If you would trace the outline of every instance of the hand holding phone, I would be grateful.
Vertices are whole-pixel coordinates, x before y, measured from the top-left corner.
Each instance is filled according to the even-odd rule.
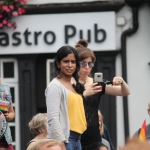
[[[103,73],[99,72],[97,73],[95,73],[94,76],[94,82],[96,82],[100,83],[101,86],[103,83],[104,83],[108,85],[109,84],[113,84],[113,82],[111,81],[103,80]]]

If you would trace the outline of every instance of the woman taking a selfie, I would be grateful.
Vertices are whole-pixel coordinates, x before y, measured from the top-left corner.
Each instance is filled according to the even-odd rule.
[[[56,78],[53,79],[48,85],[45,91],[47,109],[48,119],[48,138],[56,139],[57,140],[62,143],[62,150],[81,150],[80,138],[82,133],[86,130],[86,121],[83,103],[83,100],[81,94],[82,94],[84,90],[84,86],[78,82],[79,61],[78,55],[76,50],[73,47],[69,46],[63,46],[57,51],[54,62],[56,73]],[[76,84],[71,85],[71,78],[74,77]]]
[[[75,46],[76,49],[79,56],[80,64],[80,69],[78,73],[79,75],[79,82],[84,85],[85,89],[84,93],[83,94],[84,100],[83,100],[86,118],[87,124],[87,130],[82,134],[81,139],[82,149],[84,150],[92,143],[101,141],[101,137],[99,133],[99,126],[98,113],[98,109],[100,102],[101,97],[103,94],[107,94],[115,96],[126,96],[130,94],[130,92],[129,88],[127,84],[123,79],[122,77],[114,77],[112,81],[113,86],[111,85],[106,85],[105,83],[101,86],[96,84],[98,84],[99,83],[94,83],[93,78],[89,76],[96,60],[96,58],[93,52],[93,51],[88,48],[87,49],[88,43],[86,40],[82,39],[78,41],[78,42]]]

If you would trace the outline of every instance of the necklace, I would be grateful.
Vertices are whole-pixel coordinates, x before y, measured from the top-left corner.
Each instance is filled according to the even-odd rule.
[[[87,78],[84,80],[83,79],[79,79],[79,82],[83,85],[85,85]],[[81,81],[81,82],[80,81]],[[82,82],[83,82],[83,83]]]
[[[83,85],[85,85],[86,81],[85,79],[84,83],[79,82]]]

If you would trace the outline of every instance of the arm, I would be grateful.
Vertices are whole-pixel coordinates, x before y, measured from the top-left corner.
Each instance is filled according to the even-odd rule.
[[[105,95],[106,94],[117,96],[126,96],[130,94],[130,90],[128,85],[127,84],[123,79],[124,78],[118,77],[114,77],[113,81],[113,85],[106,85],[105,91]]]
[[[90,78],[92,79],[90,82],[92,83],[88,83],[87,87],[86,85],[86,88],[84,84],[85,89],[83,93],[83,97],[86,98],[87,97],[95,94],[102,91],[102,86],[96,85],[99,83],[95,82],[97,83],[93,83],[93,79],[94,78]],[[76,84],[76,82],[74,78],[71,78],[71,82],[72,84]]]
[[[94,83],[90,85],[89,84],[88,89],[87,87],[83,93],[83,95],[86,99],[87,96],[90,96],[102,91],[102,86],[96,85],[99,83]]]
[[[61,95],[62,97],[60,89],[57,85],[52,85],[46,89],[46,103],[47,107],[48,121],[48,131],[50,131],[50,137],[59,141],[62,142],[66,140],[63,133],[62,127],[59,120],[60,120],[59,116],[60,112],[61,105],[60,107],[61,100],[61,98],[62,100]],[[48,134],[49,136],[49,133]]]
[[[14,119],[15,115],[14,108],[13,110],[12,102],[8,111],[4,113],[5,116],[7,121],[10,121]]]
[[[15,115],[15,114],[12,103],[12,98],[10,88],[8,85],[4,84],[4,89],[5,93],[4,91],[6,97],[6,101],[7,99],[9,103],[10,101],[10,105],[8,111],[7,110],[4,114],[6,118],[7,121],[10,121],[14,119]]]

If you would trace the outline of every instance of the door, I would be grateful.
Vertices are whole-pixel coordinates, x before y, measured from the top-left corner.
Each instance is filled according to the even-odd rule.
[[[103,95],[101,99],[99,109],[100,109],[102,114],[104,118],[104,123],[108,129],[112,140],[113,146],[116,148],[117,139],[116,138],[116,104],[116,97],[114,96],[107,95]],[[117,52],[108,52],[110,53],[105,52],[105,53],[98,52],[94,54],[96,54],[96,58],[97,60],[93,71],[96,72],[102,72],[103,74],[103,78],[107,80],[112,81],[112,80],[115,75],[115,69],[116,71],[115,65]]]

